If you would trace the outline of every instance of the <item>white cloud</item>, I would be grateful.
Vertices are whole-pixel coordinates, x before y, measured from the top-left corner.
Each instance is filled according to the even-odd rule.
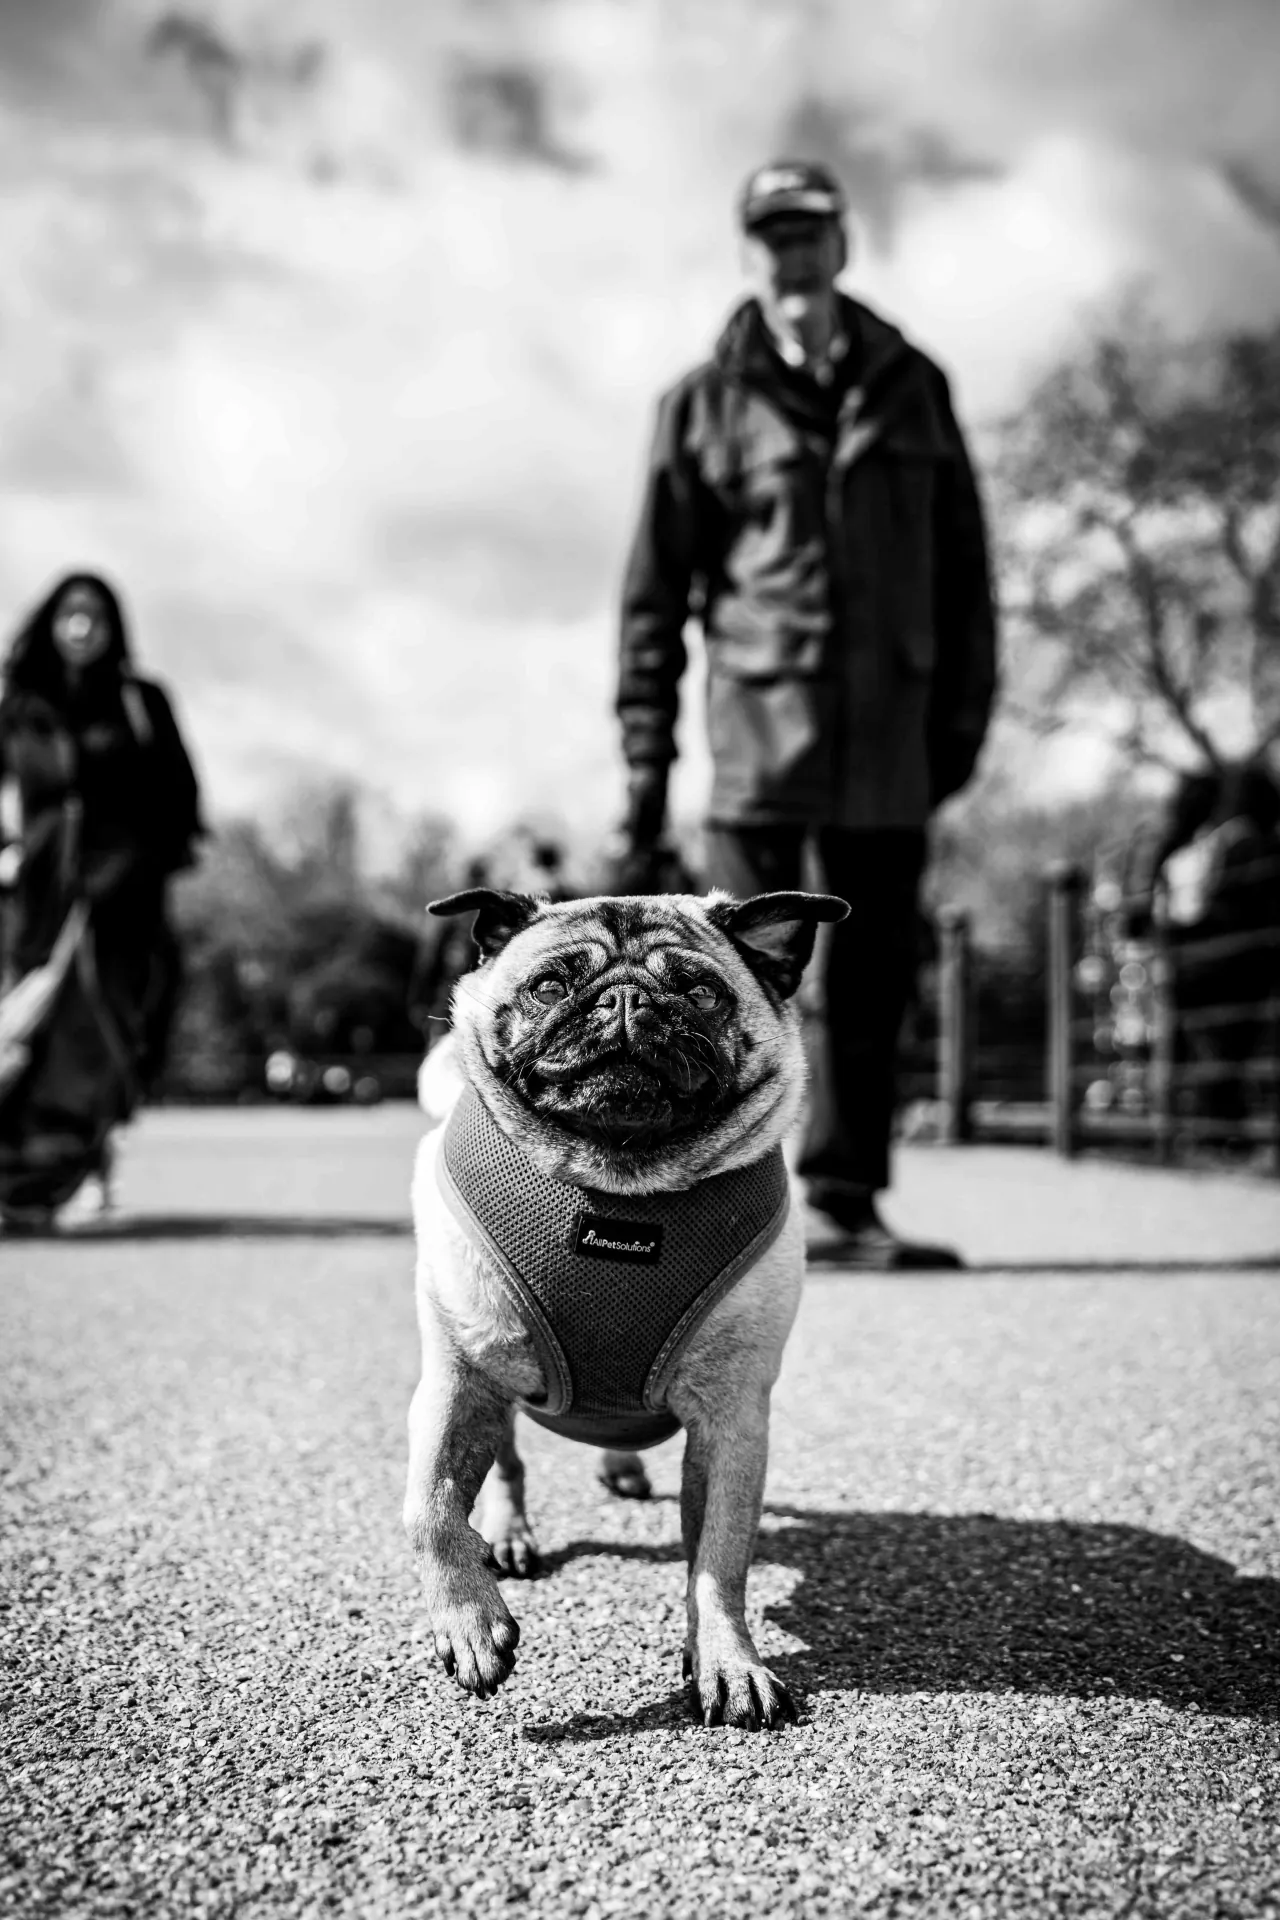
[[[261,58],[314,34],[333,48],[317,87],[295,95],[261,84],[231,155],[198,136],[176,72],[141,60],[144,0],[119,0],[96,19],[98,69],[71,39],[36,65],[46,93],[0,108],[6,355],[0,373],[0,589],[15,617],[59,566],[92,562],[120,575],[138,612],[143,657],[175,678],[218,808],[258,799],[286,767],[359,772],[410,805],[462,807],[476,822],[528,803],[604,820],[620,787],[609,705],[615,587],[656,390],[706,348],[737,286],[731,196],[745,166],[775,145],[789,105],[817,92],[893,160],[922,126],[995,170],[951,183],[902,182],[895,248],[862,259],[856,283],[948,362],[971,414],[1006,404],[1091,307],[1139,270],[1189,323],[1280,312],[1280,250],[1209,164],[1225,151],[1280,179],[1276,137],[1258,74],[1278,44],[1273,11],[1242,0],[1213,11],[1144,3],[988,0],[961,10],[929,0],[815,10],[803,0],[633,0],[509,0],[484,38],[475,9],[393,0],[294,0],[286,8],[224,0],[212,16]],[[541,63],[551,75],[556,139],[594,162],[586,172],[459,151],[447,139],[446,84],[451,47]],[[696,808],[703,755],[682,771],[683,803]]]

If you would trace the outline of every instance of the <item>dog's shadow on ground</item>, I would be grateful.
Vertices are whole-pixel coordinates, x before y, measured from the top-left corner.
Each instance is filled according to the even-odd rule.
[[[767,1505],[755,1558],[800,1576],[786,1600],[765,1608],[766,1619],[805,1647],[769,1661],[800,1703],[816,1694],[1002,1693],[1157,1700],[1173,1708],[1259,1719],[1280,1718],[1280,1581],[1241,1576],[1227,1563],[1179,1539],[1131,1526],[922,1514],[829,1512]],[[581,1740],[680,1724],[688,1709],[680,1690],[629,1715],[579,1715],[564,1723],[526,1728],[528,1738]],[[571,1560],[596,1554],[663,1561],[680,1559],[678,1547],[578,1541],[546,1557],[549,1573]]]

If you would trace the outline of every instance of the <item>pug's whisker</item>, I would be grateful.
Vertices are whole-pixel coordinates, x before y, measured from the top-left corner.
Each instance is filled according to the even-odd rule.
[[[475,983],[475,976],[464,976],[456,991],[457,995],[475,1003],[487,1013],[495,1013],[498,1003],[486,990],[482,991],[479,985]]]
[[[523,1092],[527,1092],[528,1064],[520,1062],[513,1062],[507,1071],[499,1075],[500,1082],[506,1087],[514,1087]]]
[[[690,1059],[681,1051],[677,1051],[674,1056],[676,1062],[683,1071],[685,1091],[691,1091],[694,1083],[695,1075],[698,1070]]]

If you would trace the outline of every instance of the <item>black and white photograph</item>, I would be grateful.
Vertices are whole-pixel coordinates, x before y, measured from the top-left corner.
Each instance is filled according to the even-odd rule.
[[[786,1920],[1280,1920],[1280,0],[0,0],[0,1914],[18,1920]]]

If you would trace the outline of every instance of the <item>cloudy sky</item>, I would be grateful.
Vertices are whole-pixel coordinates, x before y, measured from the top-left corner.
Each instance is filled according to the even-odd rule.
[[[1280,142],[1274,108],[1280,13],[1268,0],[754,0],[206,0],[0,0],[0,610],[7,625],[67,566],[99,566],[120,579],[135,615],[139,655],[174,686],[217,813],[254,805],[330,769],[356,774],[401,808],[460,812],[478,836],[530,805],[592,826],[615,810],[620,783],[609,704],[614,598],[655,393],[705,349],[736,289],[730,202],[742,173],[772,151],[810,152],[838,163],[860,209],[855,286],[948,363],[971,422],[1005,408],[1095,306],[1141,275],[1181,325],[1280,314]],[[690,753],[681,797],[695,806],[702,768]]]

